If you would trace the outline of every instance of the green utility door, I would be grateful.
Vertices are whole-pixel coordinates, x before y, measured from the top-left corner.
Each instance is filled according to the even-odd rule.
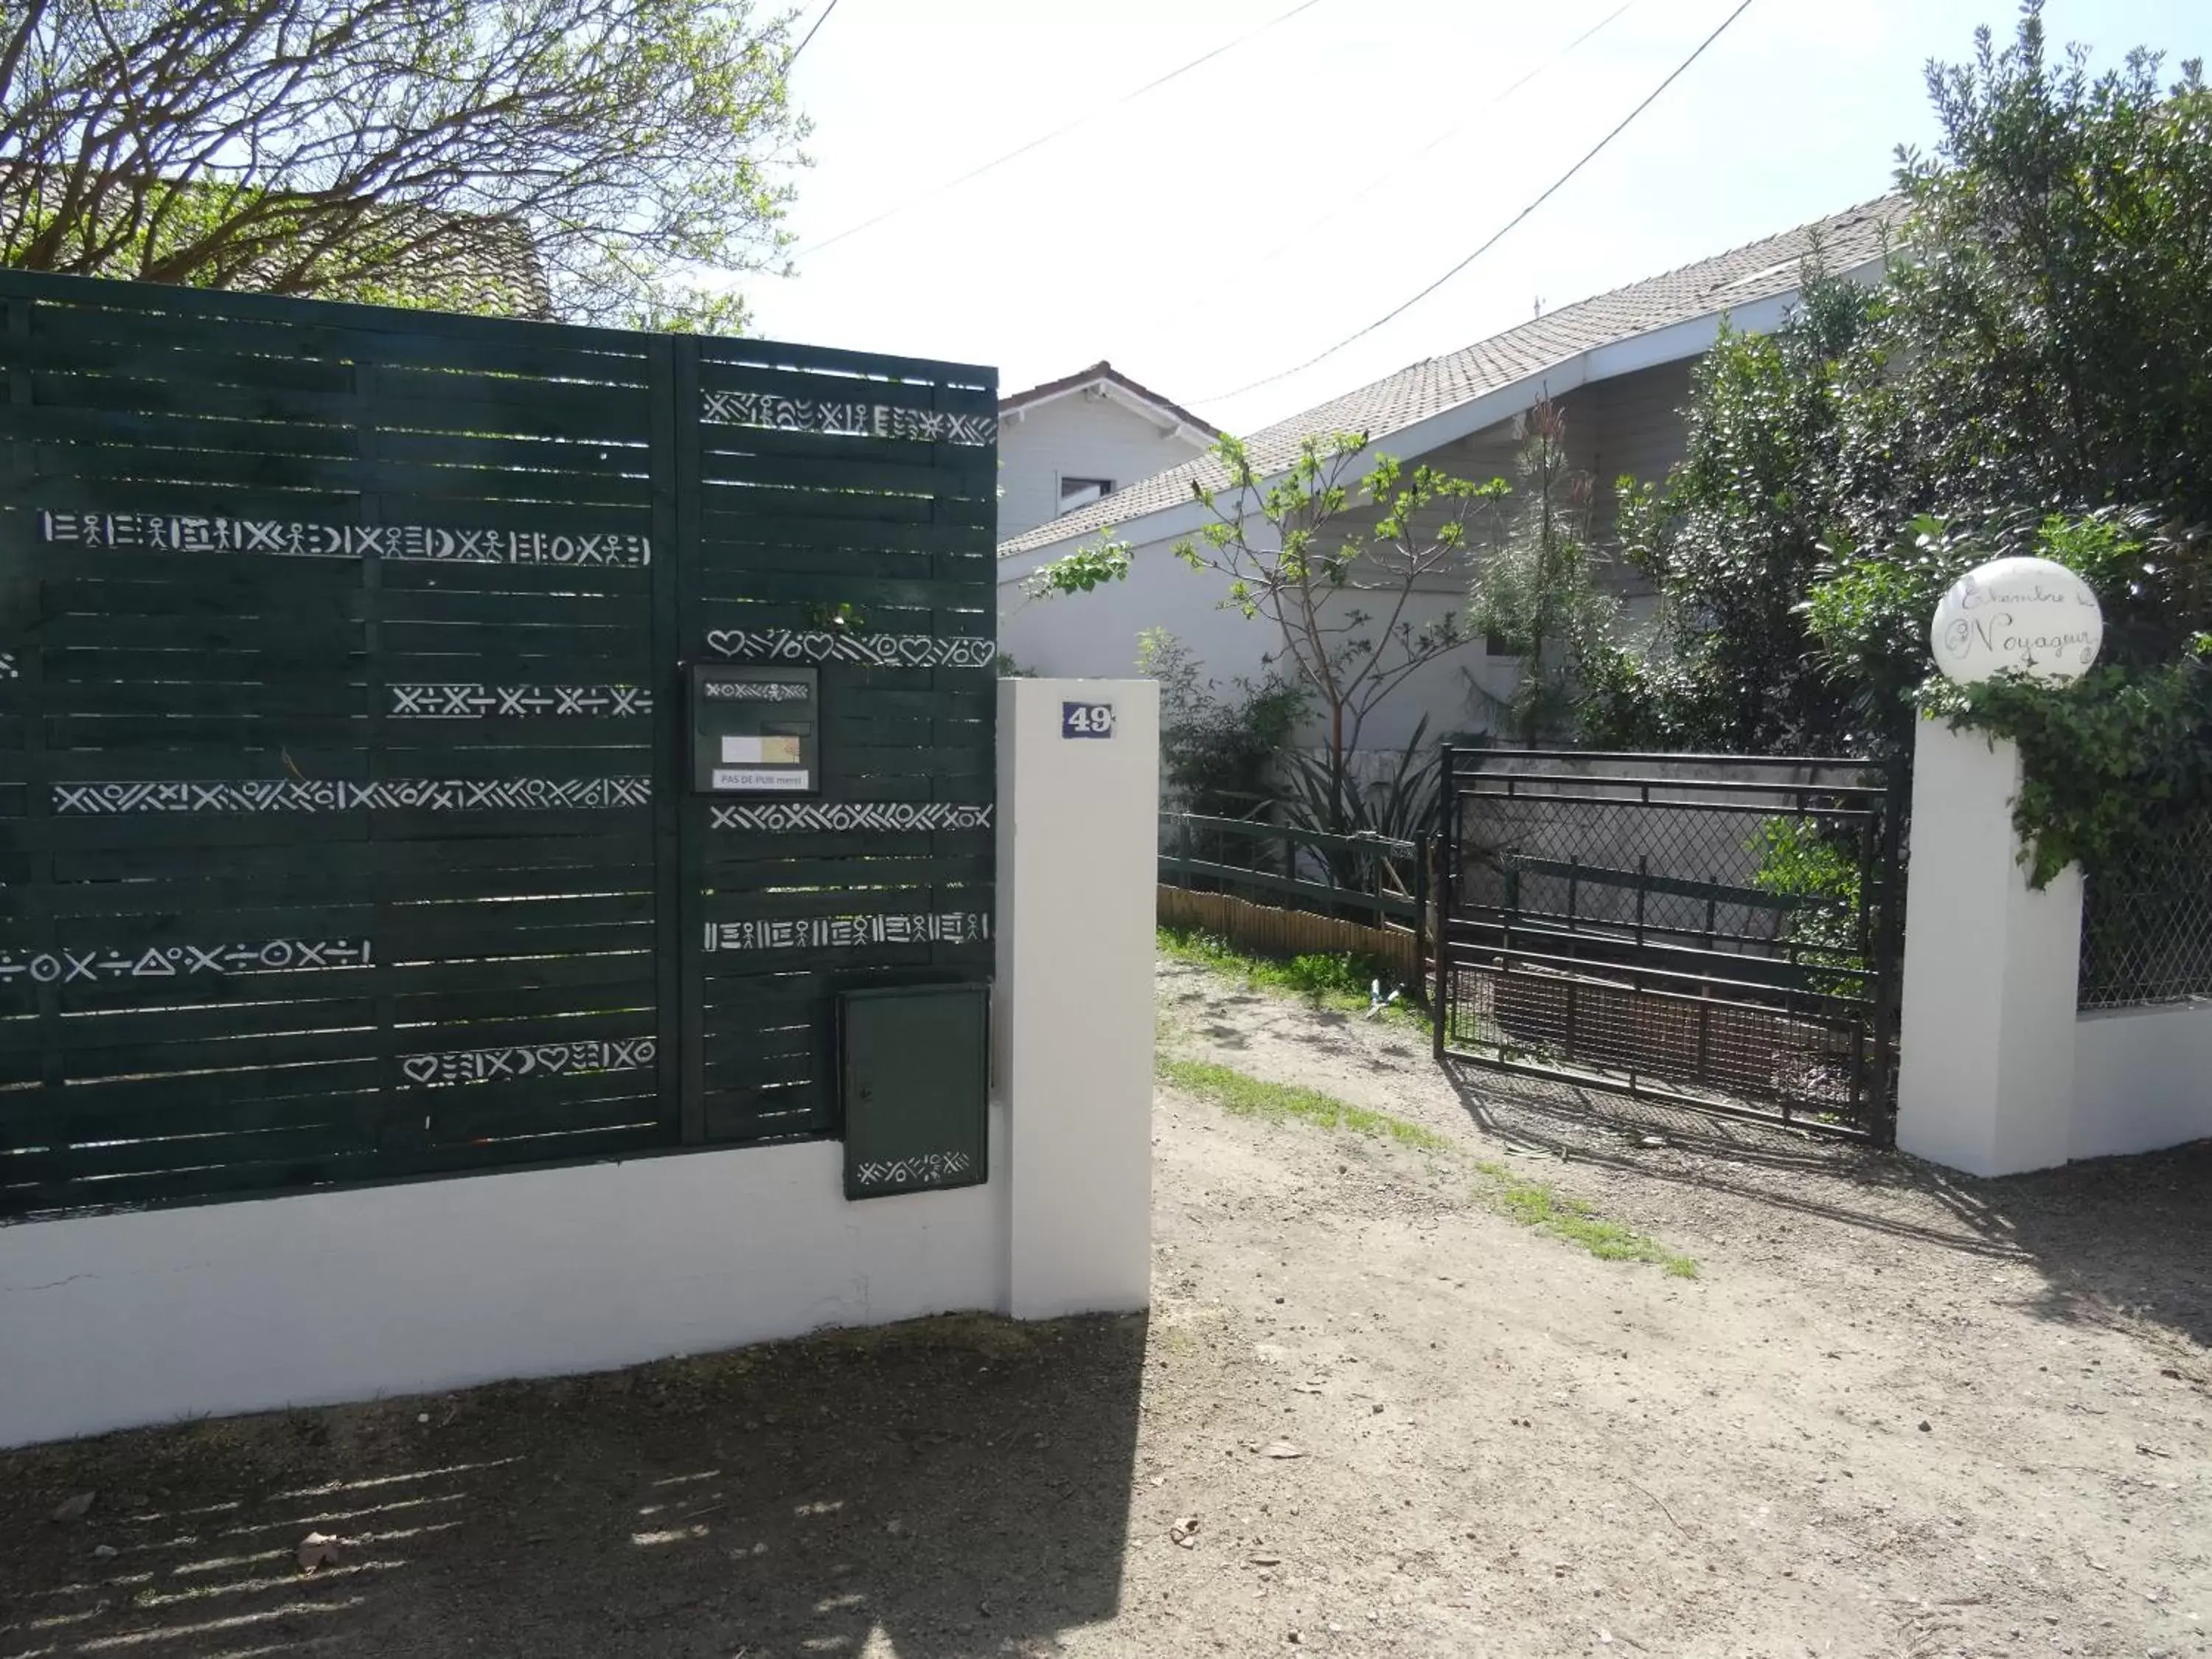
[[[848,1200],[981,1184],[988,1179],[988,987],[973,984],[939,985],[848,991],[839,999],[840,1076],[845,1127],[845,1192]]]

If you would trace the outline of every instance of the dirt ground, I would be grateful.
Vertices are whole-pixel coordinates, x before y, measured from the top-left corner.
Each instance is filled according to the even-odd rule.
[[[1151,1316],[1026,1327],[959,1317],[546,1383],[155,1430],[0,1457],[0,1655],[842,1656],[1670,1655],[2193,1655],[2212,1652],[2211,1148],[1999,1183],[1955,1181],[1901,1160],[1480,1075],[1439,1076],[1409,1028],[1346,1020],[1174,966],[1162,970],[1163,1037],[1175,1050],[1414,1119],[1696,1257],[1697,1279],[1597,1259],[1491,1212],[1462,1155],[1244,1117],[1164,1091],[1157,1111],[1156,1271]],[[302,1574],[297,1553],[310,1532],[335,1536],[333,1560]],[[82,1492],[97,1494],[81,1520],[48,1518]]]

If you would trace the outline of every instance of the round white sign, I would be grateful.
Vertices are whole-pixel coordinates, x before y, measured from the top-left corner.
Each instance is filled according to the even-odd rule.
[[[1972,684],[2009,670],[2045,683],[2063,684],[2077,678],[2094,663],[2102,641],[2102,614],[2094,592],[2077,574],[2052,560],[2016,556],[1990,562],[1963,575],[1945,592],[1930,626],[1930,646],[1940,671],[1954,683]]]

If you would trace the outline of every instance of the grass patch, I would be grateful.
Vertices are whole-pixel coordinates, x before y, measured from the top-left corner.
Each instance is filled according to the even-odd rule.
[[[1453,1145],[1448,1137],[1421,1125],[1388,1114],[1359,1108],[1316,1090],[1255,1079],[1225,1066],[1181,1058],[1162,1057],[1156,1068],[1162,1081],[1218,1104],[1233,1115],[1276,1121],[1296,1120],[1331,1130],[1346,1130],[1427,1150],[1449,1150]]]
[[[1162,1054],[1155,1063],[1160,1080],[1238,1115],[1271,1121],[1297,1121],[1329,1130],[1351,1132],[1430,1152],[1458,1152],[1459,1146],[1449,1137],[1417,1122],[1352,1104],[1315,1089],[1257,1079],[1226,1066]],[[1484,1182],[1478,1195],[1495,1213],[1587,1251],[1601,1261],[1647,1262],[1677,1278],[1695,1279],[1699,1273],[1696,1261],[1640,1233],[1600,1216],[1589,1204],[1492,1161],[1471,1160]]]
[[[1483,1195],[1496,1212],[1527,1226],[1574,1244],[1601,1260],[1641,1261],[1658,1266],[1671,1276],[1692,1279],[1699,1273],[1694,1259],[1671,1250],[1646,1236],[1600,1217],[1588,1202],[1559,1193],[1547,1184],[1528,1178],[1501,1164],[1478,1159],[1475,1166],[1491,1184]]]
[[[1404,994],[1384,1011],[1383,1019],[1412,1024],[1425,1030],[1430,1024],[1422,986],[1395,987],[1393,972],[1369,956],[1349,952],[1303,954],[1288,959],[1256,956],[1237,950],[1219,934],[1186,927],[1162,925],[1155,930],[1159,956],[1240,978],[1248,988],[1266,988],[1296,995],[1312,1006],[1365,1015],[1371,1005],[1370,986],[1380,979],[1387,990],[1400,988]]]

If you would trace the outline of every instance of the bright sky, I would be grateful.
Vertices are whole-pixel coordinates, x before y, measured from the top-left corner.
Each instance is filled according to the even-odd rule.
[[[1964,59],[1978,21],[2010,33],[2009,0],[1755,0],[1741,18],[1598,159],[1466,272],[1388,326],[1305,372],[1238,396],[1224,395],[1322,351],[1426,285],[1517,213],[1668,75],[1738,0],[1638,0],[1583,45],[1558,55],[1621,0],[1322,0],[1161,88],[1116,105],[1144,83],[1289,11],[1296,0],[842,0],[793,70],[794,95],[816,125],[791,226],[800,240],[796,277],[750,281],[758,331],[770,337],[994,364],[1012,392],[1102,359],[1231,430],[1250,431],[1420,359],[1455,349],[1547,310],[1822,216],[1887,190],[1896,143],[1931,139],[1921,69],[1930,55]],[[2086,41],[2108,65],[2135,44],[2212,58],[2212,12],[2199,0],[2051,0],[2045,17],[2054,40]],[[938,188],[969,168],[1085,115],[1084,125],[971,182]],[[815,252],[809,247],[904,203],[896,216]]]

